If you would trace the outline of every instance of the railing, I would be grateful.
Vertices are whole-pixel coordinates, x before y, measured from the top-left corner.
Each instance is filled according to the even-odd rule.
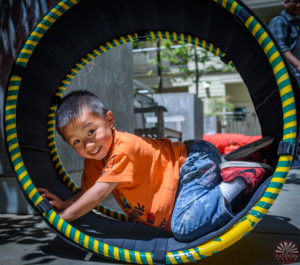
[[[227,112],[221,113],[221,114],[218,118],[220,122],[221,126],[221,132],[226,133],[238,133],[251,136],[257,135],[261,135],[261,130],[258,118],[255,112],[253,111],[247,111],[245,112]]]

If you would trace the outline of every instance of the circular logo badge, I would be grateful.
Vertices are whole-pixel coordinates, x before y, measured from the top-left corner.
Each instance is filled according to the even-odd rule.
[[[287,240],[285,240],[278,243],[275,248],[275,256],[278,261],[282,264],[290,264],[295,262],[298,258],[299,254],[299,250],[297,246],[294,242]]]

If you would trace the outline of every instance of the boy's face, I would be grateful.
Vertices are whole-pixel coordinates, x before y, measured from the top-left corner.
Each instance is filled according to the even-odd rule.
[[[73,120],[66,126],[61,130],[61,133],[66,140],[74,149],[79,155],[85,158],[93,159],[97,160],[101,160],[106,157],[112,144],[113,140],[113,135],[112,131],[113,127],[113,115],[111,111],[107,111],[107,119],[101,118],[93,114],[90,110],[86,109],[81,113],[83,114]]]

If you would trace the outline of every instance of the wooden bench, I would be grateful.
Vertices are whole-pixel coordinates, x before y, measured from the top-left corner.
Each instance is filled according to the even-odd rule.
[[[164,106],[156,105],[152,106],[146,107],[139,107],[134,109],[134,113],[144,114],[147,113],[154,113],[157,118],[157,122],[155,127],[147,128],[139,128],[135,129],[135,134],[141,136],[145,137],[158,138],[175,138],[179,140],[180,142],[182,139],[182,133],[173,129],[167,128],[164,125],[164,114],[167,110]]]

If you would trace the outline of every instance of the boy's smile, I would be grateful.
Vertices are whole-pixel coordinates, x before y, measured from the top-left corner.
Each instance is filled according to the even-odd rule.
[[[83,110],[81,115],[74,119],[66,126],[62,128],[61,133],[65,139],[73,148],[80,156],[91,159],[100,160],[104,159],[107,155],[109,151],[113,141],[113,116],[111,111],[107,111],[107,119],[101,118],[94,114],[88,109]]]

